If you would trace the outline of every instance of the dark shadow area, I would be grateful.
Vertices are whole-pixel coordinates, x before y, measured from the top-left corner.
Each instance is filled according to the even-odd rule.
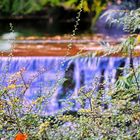
[[[62,88],[60,92],[57,97],[58,101],[59,108],[61,108],[61,100],[59,103],[59,100],[64,99],[69,97],[73,94],[75,87],[76,82],[74,78],[75,66],[75,65],[76,64],[72,63],[65,72],[64,78],[67,80],[62,84]]]
[[[62,7],[58,7],[56,8],[50,9],[49,13],[45,12],[40,12],[35,15],[16,16],[6,17],[0,17],[0,35],[6,32],[9,32],[9,23],[12,23],[14,27],[15,31],[15,32],[19,32],[21,35],[28,36],[39,35],[37,36],[52,35],[59,35],[71,33],[74,28],[75,23],[77,14],[77,11],[71,10],[67,10]],[[91,24],[90,16],[89,13],[85,12],[82,12],[81,14],[80,23],[78,27],[78,29],[77,34],[82,33],[88,31]],[[66,14],[61,14],[64,13]]]

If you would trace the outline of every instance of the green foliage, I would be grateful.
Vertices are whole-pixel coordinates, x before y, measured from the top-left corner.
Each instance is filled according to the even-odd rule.
[[[122,19],[122,24],[124,25],[124,29],[125,31],[133,33],[137,31],[138,30],[140,30],[140,7],[139,9],[133,10],[126,14],[128,15],[123,18],[125,19]]]
[[[22,0],[1,0],[0,3],[0,11],[5,14],[11,15],[15,15],[24,14],[22,15],[33,13],[37,11],[40,11],[46,7],[50,5],[55,6],[62,6],[66,8],[71,8],[76,10],[79,9],[80,5],[81,2],[78,0],[62,0],[64,1],[58,0],[30,0],[26,1]],[[108,4],[106,3],[110,0],[102,1],[104,0],[92,0],[94,1],[83,0],[83,8],[85,12],[95,12],[96,14],[94,21],[94,23],[99,16],[101,12],[105,7]]]
[[[46,15],[48,15],[54,10],[59,7],[62,7],[66,9],[74,10],[76,11],[80,9],[81,1],[82,1],[82,5],[83,11],[89,13],[87,14],[91,15],[89,21],[93,22],[92,23],[92,25],[96,25],[95,24],[101,13],[105,8],[107,5],[109,1],[113,1],[111,0],[75,0],[27,0],[29,1],[21,0],[1,0],[0,3],[0,10],[1,16],[19,16],[32,14],[36,13],[35,14],[39,11],[46,11]],[[54,9],[52,8],[55,7]],[[49,10],[46,10],[47,9]]]
[[[47,4],[57,5],[60,1],[58,0],[30,0],[26,1],[22,0],[12,0],[6,1],[8,0],[2,0],[0,3],[0,8],[3,13],[11,14],[13,15],[24,14],[28,14],[38,11],[42,10]]]
[[[87,0],[83,0],[83,10],[86,12],[91,13],[92,17],[92,23],[94,26],[101,13],[106,7],[109,1],[112,1],[110,0],[90,0],[92,1]],[[64,8],[65,7],[71,7],[75,9],[78,9],[79,7],[79,5],[78,0],[70,0],[63,3]]]
[[[23,98],[22,98],[29,86],[25,82],[23,77],[24,70],[21,70],[10,77],[7,86],[1,86],[0,91],[0,137],[4,137],[8,139],[13,138],[17,132],[25,132],[28,136],[28,140],[55,140],[53,139],[62,140],[100,140],[140,140],[140,91],[139,87],[140,79],[140,67],[135,68],[133,64],[133,52],[137,44],[137,36],[130,36],[120,44],[119,51],[123,53],[127,53],[130,59],[130,65],[127,69],[123,69],[127,72],[125,76],[120,76],[117,81],[113,84],[108,85],[108,90],[104,90],[104,86],[106,85],[106,80],[100,83],[98,77],[94,81],[94,82],[90,88],[89,85],[80,88],[78,93],[78,97],[68,99],[64,101],[66,104],[66,108],[57,114],[53,116],[41,115],[44,107],[44,103],[48,103],[50,96],[44,96],[40,93],[41,96],[31,102],[27,104],[23,103]],[[67,105],[70,104],[70,109],[72,105],[71,100],[72,99],[82,107],[75,113],[70,112],[69,114],[63,111],[69,111]],[[58,84],[62,84],[66,79],[58,80]],[[85,103],[89,103],[89,108],[85,108]],[[102,43],[107,49],[110,45]],[[129,16],[128,14],[125,18],[126,21]],[[17,89],[21,92],[16,93]],[[133,22],[138,24],[140,22]],[[41,71],[40,74],[45,71]]]
[[[140,30],[140,8],[139,8],[135,10],[110,10],[109,11],[104,13],[101,18],[105,16],[107,16],[106,21],[110,26],[113,24],[117,23],[119,25],[117,26],[123,25],[123,30],[130,33],[134,33]],[[113,14],[116,15],[117,18],[113,18],[112,16]]]

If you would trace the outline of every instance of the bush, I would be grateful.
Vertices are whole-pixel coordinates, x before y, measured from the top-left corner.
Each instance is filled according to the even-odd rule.
[[[0,130],[1,134],[0,137],[5,137],[9,139],[13,137],[17,133],[21,133],[26,134],[29,140],[55,140],[53,139],[62,140],[82,140],[84,139],[89,140],[93,139],[106,140],[117,140],[115,139],[124,140],[136,140],[140,139],[140,128],[139,130],[140,122],[140,89],[139,85],[140,79],[140,68],[139,66],[136,68],[133,63],[133,53],[136,46],[138,42],[138,35],[132,36],[130,35],[119,47],[119,52],[123,53],[128,55],[130,59],[130,64],[126,71],[126,75],[119,77],[115,84],[110,84],[109,88],[106,92],[102,87],[105,86],[106,80],[101,84],[97,82],[88,90],[83,87],[79,89],[78,97],[72,99],[81,105],[81,109],[76,112],[72,112],[66,108],[67,113],[63,111],[53,116],[45,116],[41,115],[41,108],[43,107],[43,103],[47,101],[48,97],[42,96],[31,102],[26,105],[23,101],[24,94],[28,88],[31,82],[25,83],[24,80],[24,68],[10,77],[7,86],[1,86],[0,93]],[[91,106],[85,110],[84,105],[86,101]],[[139,27],[139,22],[131,22],[131,24],[138,24],[130,27]],[[132,15],[130,11],[130,15],[126,15],[125,20]],[[103,98],[105,94],[109,98]],[[46,71],[42,70],[39,74]],[[71,99],[67,99],[69,100],[64,102],[69,102]],[[134,11],[139,13],[139,10]],[[137,18],[136,21],[138,21],[140,18]],[[18,88],[18,94],[16,93]]]

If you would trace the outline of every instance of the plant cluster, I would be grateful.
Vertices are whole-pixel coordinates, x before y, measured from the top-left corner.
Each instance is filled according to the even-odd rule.
[[[91,86],[88,85],[80,88],[78,93],[78,97],[66,99],[65,103],[70,105],[56,114],[52,116],[44,115],[42,112],[46,103],[48,103],[49,99],[53,93],[48,96],[43,95],[34,100],[30,102],[24,100],[25,94],[30,85],[37,76],[46,71],[43,70],[34,75],[27,83],[24,79],[24,75],[25,69],[22,69],[18,72],[10,76],[7,80],[7,85],[1,85],[0,88],[0,138],[4,137],[8,139],[12,139],[18,133],[16,137],[21,136],[30,140],[55,140],[53,139],[62,140],[140,140],[140,84],[140,66],[135,67],[133,60],[133,53],[135,48],[139,42],[139,35],[132,36],[130,35],[127,39],[123,41],[119,48],[119,52],[127,54],[130,60],[130,65],[126,68],[119,68],[127,73],[124,75],[126,76],[120,75],[115,83],[106,85],[106,81],[99,82],[98,77]],[[132,28],[140,26],[138,10],[132,12],[137,15],[134,19],[136,22],[130,22],[135,25],[130,27]],[[68,108],[71,108],[72,104],[71,100],[75,100],[76,103],[79,104],[80,108],[78,111],[72,111]],[[129,17],[133,18],[130,12],[124,19],[130,21]],[[135,29],[131,30],[129,26],[127,26],[131,31],[135,31]],[[105,90],[105,86],[109,87]],[[88,103],[88,109],[86,106]]]
[[[10,1],[5,0],[1,0],[0,3],[0,10],[4,13],[13,14],[11,15],[23,14],[27,14],[32,13],[38,11],[40,11],[47,6],[64,6],[62,7],[77,9],[79,7],[80,1],[78,0],[31,0],[27,1],[19,0],[8,0]],[[101,7],[103,7],[101,6],[109,1],[109,0],[104,1],[102,0],[96,1],[98,0],[92,1],[94,0],[89,1],[91,0],[84,0],[84,10],[89,12],[92,8],[92,11],[95,7],[97,9]],[[97,11],[99,10],[94,10]]]

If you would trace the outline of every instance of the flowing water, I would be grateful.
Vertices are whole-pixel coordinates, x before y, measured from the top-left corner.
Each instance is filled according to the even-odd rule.
[[[60,63],[64,61],[64,57],[14,57],[10,60],[6,57],[1,57],[0,62],[0,69],[1,77],[3,72],[6,65],[9,64],[8,69],[8,73],[7,78],[12,74],[18,71],[22,68],[25,67],[26,70],[24,74],[24,78],[26,82],[38,71],[43,68],[45,68],[46,72],[42,74],[35,79],[26,93],[26,99],[33,100],[39,97],[43,94],[50,94],[50,90],[53,93],[51,98],[49,98],[48,103],[48,105],[46,105],[45,110],[48,113],[53,113],[64,107],[62,103],[60,101],[69,97],[76,97],[78,94],[78,90],[83,86],[87,85],[89,87],[88,88],[94,84],[96,78],[98,78],[100,83],[101,82],[106,81],[106,83],[114,83],[118,76],[119,76],[123,74],[126,74],[119,69],[117,68],[121,67],[119,68],[127,67],[129,63],[129,59],[128,58],[116,57],[98,57],[88,58],[84,57],[80,58],[73,58],[67,57],[63,65]],[[134,64],[139,63],[139,58],[135,58],[134,60]],[[0,81],[4,83],[2,84],[7,84],[5,79],[4,79]],[[77,106],[73,106],[73,110],[77,108]],[[106,87],[103,88],[107,88],[107,85]]]

